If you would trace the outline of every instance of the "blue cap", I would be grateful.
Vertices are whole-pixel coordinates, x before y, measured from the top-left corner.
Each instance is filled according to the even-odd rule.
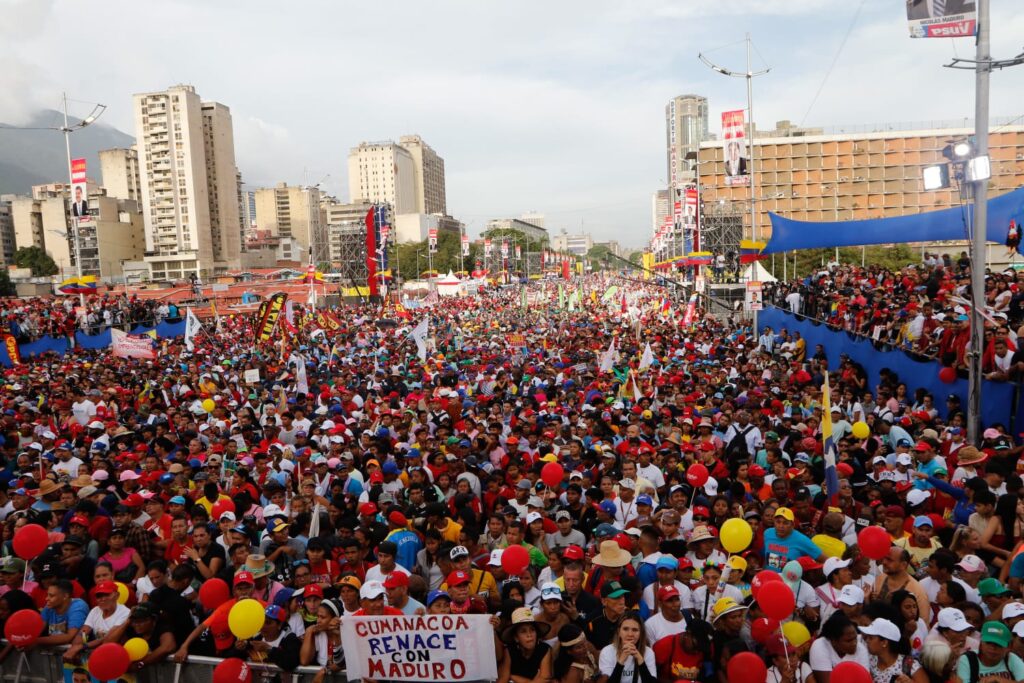
[[[644,494],[639,496],[636,501],[638,505],[653,506],[653,499],[648,495]]]
[[[597,536],[614,536],[620,531],[615,526],[606,523],[602,523],[595,528],[594,535]]]
[[[932,519],[926,515],[922,515],[915,517],[913,525],[915,529],[924,526],[934,527],[934,523]]]
[[[175,478],[173,474],[168,473],[160,476],[159,483],[164,485],[173,483]]]
[[[186,505],[186,500],[183,496],[177,495],[169,498],[169,503],[171,504]]]
[[[913,443],[909,440],[905,438],[901,438],[896,442],[897,447],[906,447],[908,448],[913,446]]]
[[[193,458],[188,461],[188,466],[193,469],[198,469],[202,467],[202,462],[198,459]]]
[[[676,558],[669,555],[663,555],[656,561],[656,569],[664,569],[677,570],[679,566],[679,562]]]
[[[294,589],[285,587],[280,589],[274,597],[273,604],[282,607],[286,607],[291,599],[295,591]]]
[[[267,523],[267,530],[272,533],[283,530],[288,528],[287,524],[282,518],[275,517]]]
[[[394,462],[390,461],[386,461],[382,467],[382,472],[385,474],[398,474],[400,470]]]
[[[611,515],[614,515],[616,511],[616,507],[613,501],[608,500],[604,500],[599,504],[599,508],[603,511]]]
[[[801,462],[810,463],[811,459],[809,455],[805,453],[798,453],[793,460],[796,462]]]
[[[428,593],[426,601],[426,605],[429,607],[431,605],[438,599],[442,598],[450,600],[450,595],[446,592],[442,590],[433,590]]]
[[[422,456],[418,448],[410,448],[406,454],[406,458],[418,458]]]

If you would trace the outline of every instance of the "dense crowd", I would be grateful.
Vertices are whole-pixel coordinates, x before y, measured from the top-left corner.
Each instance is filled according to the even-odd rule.
[[[771,683],[828,683],[837,664],[856,662],[878,683],[1024,679],[1024,654],[1022,449],[1004,425],[985,425],[983,442],[966,443],[964,414],[955,395],[937,405],[889,373],[874,387],[850,360],[830,369],[822,352],[761,341],[746,328],[703,316],[683,326],[683,310],[664,310],[661,292],[624,281],[629,301],[601,297],[616,279],[593,275],[565,285],[578,293],[576,311],[558,310],[552,286],[530,310],[511,289],[433,305],[425,357],[407,333],[417,323],[367,305],[335,309],[341,329],[324,330],[300,311],[285,339],[257,347],[251,317],[223,318],[219,331],[205,329],[190,352],[179,339],[164,344],[158,361],[116,358],[103,351],[36,358],[5,372],[0,421],[0,512],[4,533],[0,580],[0,623],[22,609],[40,610],[46,631],[33,647],[65,646],[64,661],[77,668],[102,644],[144,638],[150,649],[133,667],[199,654],[273,663],[285,670],[309,664],[328,674],[345,668],[339,623],[355,614],[491,614],[499,682],[727,681],[729,660],[748,652],[764,660]],[[904,310],[929,278],[845,267],[801,290],[801,312],[861,320],[861,311]],[[772,624],[754,596],[764,570],[777,573],[794,594],[794,611]],[[267,618],[259,636],[239,641],[228,626],[230,608],[246,597],[261,601]],[[838,490],[827,490],[822,427],[823,387],[828,369]],[[29,563],[15,555],[12,541],[28,523],[46,527],[49,546]],[[63,301],[4,302],[8,321],[72,311]],[[729,520],[745,520],[753,539],[742,552],[726,552],[720,532]],[[872,561],[857,540],[869,526],[885,530],[888,550]],[[200,594],[216,578],[230,587],[230,599],[205,608]],[[529,566],[510,575],[502,556],[514,545],[527,550]],[[562,466],[562,481],[545,483],[542,473],[551,462]]]
[[[145,300],[118,292],[111,291],[99,296],[89,296],[83,307],[78,297],[41,297],[0,299],[0,318],[3,322],[3,332],[13,337],[21,343],[31,342],[43,336],[60,337],[71,337],[77,332],[96,334],[113,327],[127,330],[139,325],[154,326],[162,322],[180,320],[182,313],[176,304],[153,300]]]
[[[879,346],[896,347],[939,360],[942,364],[964,372],[967,368],[970,339],[970,263],[965,253],[955,261],[931,255],[921,263],[894,272],[880,267],[833,263],[797,281],[774,283],[766,290],[766,298],[786,310],[875,341]],[[1018,379],[1024,369],[1024,354],[1018,354],[1017,338],[1024,323],[1024,271],[1008,269],[1004,272],[987,272],[985,282],[985,332],[984,371],[989,379],[1001,380]]]

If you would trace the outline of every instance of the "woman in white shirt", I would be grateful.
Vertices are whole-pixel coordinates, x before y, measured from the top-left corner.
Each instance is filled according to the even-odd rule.
[[[859,627],[870,656],[870,665],[868,670],[872,676],[874,683],[907,683],[908,679],[914,683],[927,683],[929,678],[918,662],[910,656],[907,642],[900,630],[893,622],[883,618],[877,618],[868,626]]]
[[[821,637],[815,640],[810,650],[809,661],[817,683],[829,683],[832,670],[839,663],[845,661],[853,661],[868,669],[870,665],[869,655],[864,643],[860,640],[856,626],[843,612],[836,612],[821,627]]]
[[[611,643],[602,649],[599,656],[599,670],[601,675],[607,677],[606,683],[656,683],[657,679],[656,661],[653,649],[647,645],[643,620],[637,612],[627,612],[620,619]]]

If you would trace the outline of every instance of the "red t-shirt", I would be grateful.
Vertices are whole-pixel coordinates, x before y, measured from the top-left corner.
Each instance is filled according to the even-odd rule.
[[[703,657],[701,653],[686,653],[679,644],[678,634],[662,637],[653,646],[659,680],[684,680],[693,681],[700,680]]]
[[[169,543],[165,551],[164,558],[167,562],[175,564],[183,564],[187,562],[189,558],[184,549],[194,547],[190,538],[183,544],[173,540]]]

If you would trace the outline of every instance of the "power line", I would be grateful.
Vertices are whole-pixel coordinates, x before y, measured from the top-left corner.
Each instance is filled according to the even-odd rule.
[[[799,125],[803,127],[825,86],[841,55],[846,43],[852,32],[856,24],[864,5],[865,0],[861,0],[856,10],[844,36],[840,43],[831,63]]]

